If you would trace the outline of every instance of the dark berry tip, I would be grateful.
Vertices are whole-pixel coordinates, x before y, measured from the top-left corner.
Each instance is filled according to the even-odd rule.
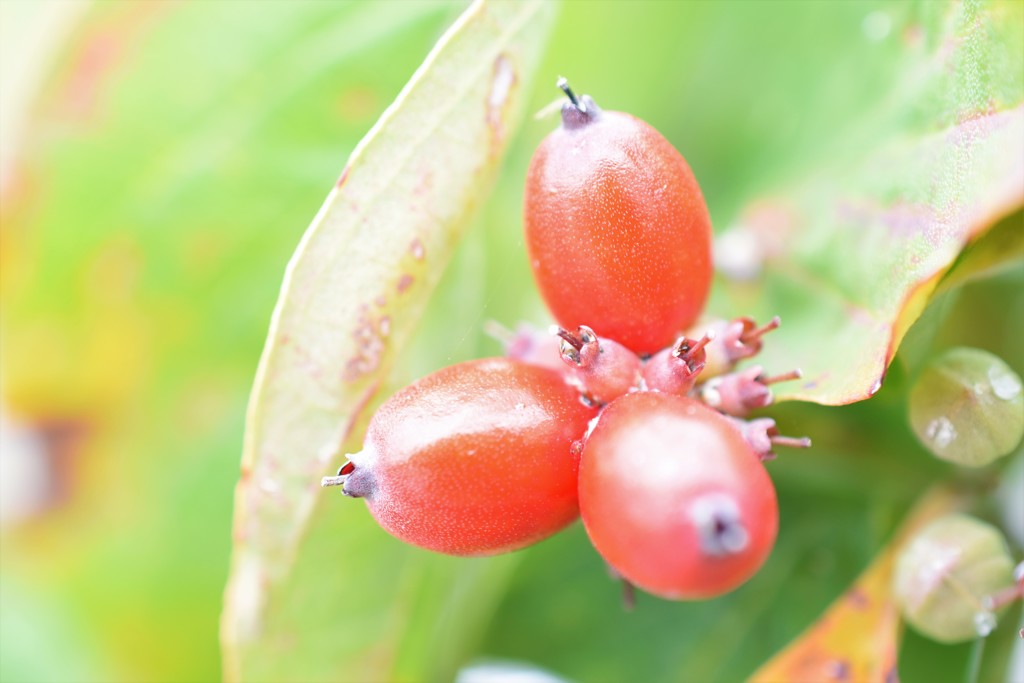
[[[355,463],[349,460],[342,465],[335,476],[322,477],[320,486],[327,487],[341,486],[343,495],[351,497],[364,497],[372,493],[374,486],[374,478],[371,471],[365,468],[358,468]]]
[[[586,105],[579,100],[569,85],[567,79],[560,76],[556,84],[566,95],[574,107],[583,114],[587,113]]]
[[[749,534],[743,520],[739,506],[731,496],[723,493],[708,493],[694,500],[689,511],[689,516],[698,533],[700,542],[700,550],[705,554],[712,557],[726,557],[741,553],[748,547],[750,540]]]
[[[556,84],[565,93],[569,100],[562,106],[562,118],[563,126],[568,129],[576,129],[592,123],[600,115],[600,110],[591,98],[586,95],[578,97],[569,85],[566,79],[560,77]]]

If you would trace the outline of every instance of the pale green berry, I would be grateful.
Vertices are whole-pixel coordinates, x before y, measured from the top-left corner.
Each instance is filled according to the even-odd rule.
[[[911,426],[922,444],[937,457],[962,465],[974,467],[983,466],[1014,450],[1024,434],[1024,395],[1021,378],[1001,359],[985,351],[969,348],[954,348],[945,352],[928,364],[917,380],[910,393],[909,410]]]
[[[949,643],[961,642],[987,635],[995,626],[996,612],[988,598],[1014,585],[1013,562],[1002,534],[995,527],[966,515],[954,514],[937,519],[914,536],[902,548],[897,558],[894,582],[894,593],[906,621],[923,634],[937,641]]]

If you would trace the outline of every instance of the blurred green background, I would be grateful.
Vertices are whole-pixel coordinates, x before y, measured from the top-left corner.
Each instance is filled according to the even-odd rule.
[[[218,623],[231,546],[231,516],[247,396],[287,260],[353,149],[465,5],[460,2],[25,2],[0,2],[3,90],[0,364],[3,412],[0,503],[0,678],[4,681],[206,681],[220,678]],[[311,589],[278,620],[290,644],[269,654],[263,680],[448,680],[466,662],[485,656],[532,662],[575,681],[738,681],[813,621],[871,560],[915,498],[932,482],[957,479],[986,492],[998,482],[1000,466],[967,475],[930,457],[909,433],[905,404],[910,372],[898,358],[874,400],[842,408],[787,403],[772,410],[784,433],[810,434],[815,448],[786,454],[770,466],[779,491],[783,532],[770,562],[748,585],[725,597],[703,603],[673,603],[642,596],[634,613],[623,612],[618,591],[579,525],[526,551],[491,560],[456,560],[405,547],[375,527],[362,505],[332,497],[315,520],[294,579]],[[899,119],[891,92],[920,65],[920,52],[950,10],[939,2],[571,2],[564,2],[527,111],[537,112],[557,97],[553,80],[562,74],[609,109],[628,110],[653,124],[684,154],[701,182],[717,231],[733,224],[752,200],[860,155]],[[481,330],[487,320],[548,322],[530,277],[521,234],[521,195],[529,155],[556,121],[527,119],[512,146],[496,190],[462,242],[417,334],[388,381],[392,389],[450,362],[501,352]],[[993,351],[1021,373],[1024,362],[1024,273],[1019,262],[997,275],[955,290],[935,301],[916,330],[916,350],[969,344]],[[908,631],[900,660],[903,681],[947,680],[966,665],[969,646],[939,646]],[[1015,607],[986,647],[982,680],[1013,680],[1005,667],[1021,612]],[[985,497],[979,513],[1000,520],[1000,507]]]

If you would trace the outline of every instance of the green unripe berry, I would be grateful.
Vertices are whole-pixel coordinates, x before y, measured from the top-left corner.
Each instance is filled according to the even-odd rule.
[[[1024,395],[1021,378],[1001,359],[985,351],[971,348],[954,348],[943,353],[926,366],[910,392],[909,409],[911,426],[921,443],[937,457],[965,466],[976,467],[983,466],[1012,451],[1024,435]]]
[[[967,515],[955,514],[935,520],[916,535],[902,548],[896,562],[894,593],[906,621],[923,634],[937,641],[948,643],[964,642],[988,634],[995,626],[995,612],[988,598],[1013,585],[1013,563],[1003,536],[995,527]]]

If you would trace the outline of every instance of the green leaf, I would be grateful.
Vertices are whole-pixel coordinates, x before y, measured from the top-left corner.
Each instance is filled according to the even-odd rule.
[[[968,245],[937,287],[935,294],[940,295],[977,280],[993,277],[1014,269],[1019,270],[1024,263],[1024,212],[1019,211],[1002,220],[990,229],[977,240]]]
[[[287,663],[287,676],[307,680],[332,677],[345,662],[341,646],[313,661],[280,657],[299,637],[291,630],[282,639],[264,622],[267,615],[288,617],[288,606],[303,601],[291,595],[292,590],[312,591],[318,601],[334,599],[341,605],[351,591],[360,589],[334,579],[347,558],[342,546],[331,548],[339,557],[319,571],[326,581],[300,582],[291,576],[292,561],[315,503],[326,496],[317,486],[319,477],[339,462],[339,450],[385,375],[394,354],[408,340],[469,216],[488,190],[521,109],[523,91],[528,84],[552,16],[551,4],[536,0],[528,3],[476,2],[456,22],[390,108],[354,152],[337,185],[310,226],[288,268],[251,399],[242,462],[243,474],[236,493],[235,546],[222,626],[228,678],[259,679]],[[377,659],[360,663],[381,676],[393,665],[386,651]],[[395,608],[403,613],[408,604],[399,601]],[[346,544],[357,540],[346,533]]]
[[[863,148],[821,162],[813,175],[789,188],[770,193],[751,204],[729,241],[753,245],[763,260],[763,275],[754,291],[749,283],[725,283],[715,304],[718,311],[736,314],[782,315],[784,328],[773,334],[758,361],[774,372],[801,366],[805,381],[779,386],[779,397],[840,405],[874,395],[909,325],[919,316],[936,285],[966,244],[1024,202],[1024,122],[1024,77],[1018,63],[1024,44],[1024,7],[1014,2],[971,1],[952,5],[912,26],[893,68],[900,76],[867,118],[869,137],[855,124],[835,132],[862,143]],[[729,270],[728,253],[720,257]]]

